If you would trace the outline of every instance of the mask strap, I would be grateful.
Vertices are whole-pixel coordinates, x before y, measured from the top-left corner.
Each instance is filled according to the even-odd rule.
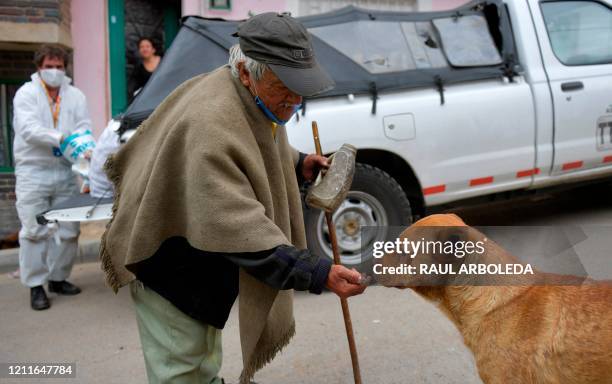
[[[282,120],[277,117],[264,103],[258,95],[257,89],[256,88],[254,80],[251,84],[252,84],[255,92],[255,101],[258,106],[262,111],[266,117],[274,123],[285,126],[288,121],[289,120]]]
[[[58,91],[58,94],[55,101],[55,108],[53,108],[53,100],[49,92],[48,88],[46,84],[43,80],[41,75],[39,72],[39,77],[41,77],[41,82],[44,90],[49,101],[49,105],[51,109],[52,116],[54,125],[56,128],[59,117],[61,98]]]

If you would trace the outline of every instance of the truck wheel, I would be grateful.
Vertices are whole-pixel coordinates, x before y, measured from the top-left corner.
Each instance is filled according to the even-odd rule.
[[[401,187],[390,175],[378,168],[365,164],[357,163],[352,185],[347,197],[334,214],[333,219],[335,225],[341,259],[342,264],[350,268],[355,268],[363,272],[368,272],[372,263],[372,248],[375,241],[389,240],[390,235],[388,226],[405,226],[410,224],[412,220],[410,203]],[[314,253],[333,258],[328,229],[323,211],[307,207],[304,212],[305,226],[308,248]],[[363,234],[361,230],[363,226],[379,228],[369,230]]]

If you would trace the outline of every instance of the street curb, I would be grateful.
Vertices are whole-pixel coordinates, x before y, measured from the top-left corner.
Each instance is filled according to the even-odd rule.
[[[79,251],[75,263],[82,263],[95,261],[99,261],[99,255],[100,239],[79,240]],[[0,270],[11,269],[17,269],[19,265],[19,248],[12,248],[10,249],[0,250]]]

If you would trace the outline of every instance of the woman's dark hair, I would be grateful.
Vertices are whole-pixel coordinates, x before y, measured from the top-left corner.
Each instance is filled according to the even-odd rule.
[[[41,67],[44,61],[45,57],[52,58],[62,59],[66,68],[69,62],[69,55],[66,49],[59,45],[53,44],[46,44],[48,45],[43,45],[35,52],[34,57],[34,63],[37,67]]]
[[[141,42],[146,41],[148,41],[152,46],[154,50],[155,48],[156,54],[159,54],[159,48],[157,44],[154,40],[153,38],[147,37],[140,37],[137,43],[137,47],[139,50]]]

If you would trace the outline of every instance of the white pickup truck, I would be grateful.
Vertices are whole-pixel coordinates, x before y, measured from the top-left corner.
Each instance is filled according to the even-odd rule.
[[[423,215],[429,207],[506,191],[531,190],[559,184],[612,176],[612,10],[610,1],[571,1],[505,0],[505,5],[510,19],[517,57],[514,76],[461,82],[443,86],[444,105],[439,91],[432,87],[378,92],[376,114],[372,114],[372,98],[368,95],[352,95],[308,101],[306,114],[288,128],[290,141],[304,152],[312,152],[311,120],[318,122],[323,149],[333,150],[348,141],[358,148],[358,165],[350,196],[334,215],[344,263],[354,264],[361,263],[362,240],[359,229],[362,225],[376,226],[409,224],[412,215]],[[331,255],[323,213],[306,209],[308,246]],[[399,47],[404,45],[401,34],[395,37],[389,24],[387,37]],[[359,43],[345,49],[360,50]],[[325,34],[311,31],[318,37],[325,38]]]
[[[302,18],[314,39],[316,55],[338,84],[335,90],[318,98],[307,100],[303,111],[287,126],[291,143],[304,152],[313,152],[311,121],[318,121],[323,150],[331,153],[347,141],[358,148],[356,173],[350,194],[334,216],[344,263],[355,265],[365,262],[360,227],[369,226],[405,225],[431,207],[509,191],[519,193],[561,184],[612,176],[612,0],[477,0],[455,10],[425,13],[378,12],[349,7],[331,13]],[[180,82],[227,62],[227,49],[237,41],[231,36],[237,23],[189,16],[155,74],[122,118],[122,134],[134,129]],[[332,256],[321,211],[304,208],[309,248]],[[52,221],[62,216],[49,214]]]

